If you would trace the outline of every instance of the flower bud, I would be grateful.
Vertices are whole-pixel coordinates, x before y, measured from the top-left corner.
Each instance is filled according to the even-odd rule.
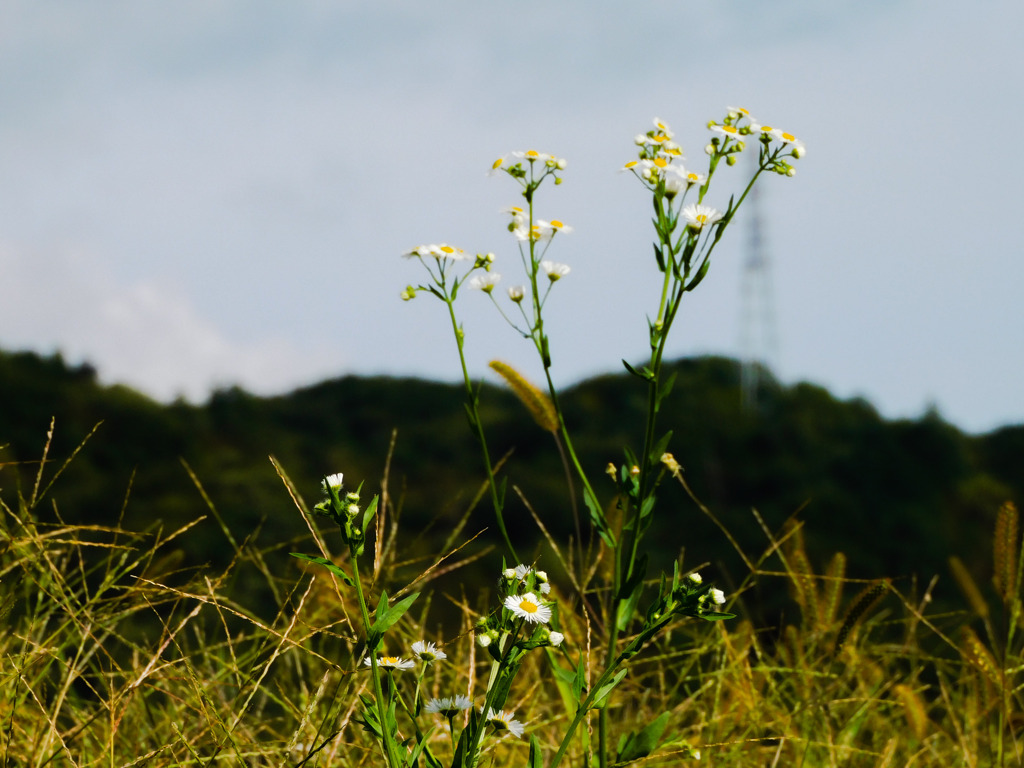
[[[548,639],[552,646],[556,647],[560,646],[564,639],[564,635],[562,633],[555,631],[551,631]]]
[[[794,177],[796,174],[796,169],[792,167],[790,167],[786,170],[785,175],[789,177]]]
[[[709,155],[713,155],[716,150],[715,146],[711,143],[708,143],[704,148],[705,153]]]
[[[487,648],[491,644],[492,640],[489,634],[484,634],[478,635],[477,640],[478,645],[483,648]]]
[[[736,165],[737,159],[735,155],[729,155],[726,159],[727,165],[732,166]]]
[[[795,146],[792,151],[792,156],[796,159],[800,159],[805,155],[806,151],[804,147],[800,146]]]
[[[696,572],[692,572],[694,573],[689,574],[687,578],[692,584],[697,585],[702,584],[702,578],[700,574]]]

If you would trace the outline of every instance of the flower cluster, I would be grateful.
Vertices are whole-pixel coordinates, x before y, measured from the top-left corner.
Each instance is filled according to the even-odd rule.
[[[477,643],[488,650],[496,659],[500,655],[505,638],[511,636],[518,650],[527,650],[542,646],[560,647],[565,636],[549,626],[555,615],[554,603],[547,598],[551,590],[546,572],[522,564],[504,569],[498,582],[498,588],[502,606],[501,610],[481,619],[477,624],[476,631]]]
[[[684,578],[680,578],[677,568],[669,590],[663,590],[662,594],[648,612],[648,624],[656,623],[678,616],[715,620],[732,617],[732,614],[721,612],[720,608],[726,603],[726,594],[709,583],[705,583],[700,574],[696,572],[691,573]]]
[[[320,485],[326,497],[314,506],[314,512],[331,519],[338,525],[353,555],[357,556],[362,554],[366,529],[376,513],[376,498],[365,510],[360,507],[360,497],[358,488],[354,491],[343,493],[343,473],[335,473],[324,477]]]
[[[721,123],[710,121],[707,126],[715,135],[704,149],[710,155],[726,156],[728,165],[736,162],[735,154],[745,149],[745,139],[755,139],[761,143],[761,164],[766,170],[791,177],[795,175],[795,169],[785,158],[801,159],[806,153],[805,144],[793,135],[780,129],[759,123],[746,109],[739,107],[729,107],[726,115]]]
[[[537,178],[537,173],[554,176],[555,184],[562,183],[558,172],[564,171],[567,166],[567,161],[552,154],[539,152],[533,149],[524,151],[516,151],[500,157],[492,164],[491,173],[502,171],[516,178],[524,179],[530,176]],[[527,165],[523,166],[524,160]]]
[[[704,185],[706,176],[685,169],[683,151],[672,139],[674,135],[666,123],[658,118],[654,118],[654,128],[635,137],[634,142],[639,148],[638,159],[627,162],[621,170],[632,172],[652,190],[662,189],[665,195],[671,198],[695,185]]]

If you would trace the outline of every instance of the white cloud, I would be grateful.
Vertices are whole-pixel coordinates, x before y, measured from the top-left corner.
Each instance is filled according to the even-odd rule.
[[[99,258],[71,248],[43,253],[29,253],[10,246],[0,246],[0,340],[6,348],[26,347],[59,350],[71,361],[87,361],[97,367],[103,381],[126,383],[162,400],[169,400],[181,395],[197,401],[204,399],[212,388],[238,383],[257,393],[268,394],[283,391],[333,373],[341,365],[340,350],[328,350],[326,354],[300,348],[279,335],[262,334],[259,342],[247,343],[229,338],[198,311],[176,288],[147,280],[124,285],[112,280]]]

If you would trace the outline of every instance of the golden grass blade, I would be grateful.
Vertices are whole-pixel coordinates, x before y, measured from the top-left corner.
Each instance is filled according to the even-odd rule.
[[[508,364],[498,360],[490,361],[489,366],[503,378],[517,397],[527,408],[538,425],[543,429],[550,432],[557,432],[559,428],[558,418],[553,404],[548,396],[524,377],[518,371]]]
[[[975,581],[960,559],[955,555],[949,557],[948,562],[953,576],[972,608],[979,616],[987,618],[989,614],[989,607],[982,595]]]
[[[1018,531],[1019,522],[1017,508],[1012,502],[1006,501],[997,512],[993,540],[993,583],[1002,600],[1008,604],[1015,594],[1017,581]]]

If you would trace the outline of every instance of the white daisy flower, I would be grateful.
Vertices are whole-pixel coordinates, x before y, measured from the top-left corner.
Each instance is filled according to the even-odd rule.
[[[747,109],[740,107],[735,107],[731,106],[726,108],[730,118],[736,119],[744,117],[753,122],[756,122]]]
[[[728,138],[734,139],[742,143],[743,136],[735,126],[729,125],[717,125],[717,124],[710,127],[712,131],[720,134]]]
[[[535,150],[528,150],[526,151],[520,151],[511,153],[513,157],[526,160],[530,162],[543,161],[541,162],[553,161],[557,162],[558,158],[553,155],[546,153],[542,153]]]
[[[409,258],[417,257],[421,258],[429,256],[434,258],[439,261],[442,259],[448,259],[454,261],[464,260],[472,258],[461,249],[449,245],[445,243],[440,244],[420,245],[402,254],[404,257]]]
[[[410,660],[405,660],[396,656],[380,656],[376,658],[378,668],[405,670],[415,668],[415,663]],[[364,658],[364,665],[372,668],[372,662],[370,657]]]
[[[549,221],[538,220],[537,225],[539,227],[543,230],[550,230],[552,235],[558,232],[563,232],[567,233],[572,231],[572,227],[565,224],[561,221],[556,219]]]
[[[551,261],[545,259],[540,265],[548,277],[551,282],[555,282],[569,273],[572,269],[567,265]]]
[[[524,225],[526,221],[526,214],[523,208],[516,206],[508,206],[510,207],[503,208],[501,212],[511,215],[512,220],[512,224],[518,227]]]
[[[343,487],[343,473],[337,473],[326,476],[322,482],[322,485],[325,492],[330,488],[339,489]]]
[[[689,227],[698,231],[719,221],[724,215],[713,207],[695,204],[691,204],[683,208],[681,212]]]
[[[485,719],[488,725],[492,727],[499,734],[509,733],[517,738],[521,738],[525,730],[525,725],[514,719],[514,712],[496,711],[490,708],[486,714]]]
[[[533,569],[529,566],[522,564],[520,564],[515,567],[514,571],[515,577],[521,581],[525,579],[526,577]]]
[[[777,129],[772,128],[766,132],[774,139],[786,145],[790,145],[795,158],[803,157],[806,153],[806,149],[804,143],[793,135],[787,132]],[[762,128],[762,133],[765,133],[764,128]]]
[[[529,623],[540,623],[545,624],[551,619],[552,613],[551,607],[543,603],[540,598],[532,593],[527,593],[521,596],[509,595],[504,602],[504,606],[516,616],[523,619]]]
[[[437,648],[433,642],[417,641],[411,647],[414,654],[423,662],[429,663],[447,658],[446,654]]]
[[[667,123],[661,120],[657,116],[653,120],[654,125],[659,134],[663,135],[670,140],[674,135]]]
[[[426,712],[434,714],[439,714],[449,719],[454,717],[461,711],[469,709],[472,705],[470,698],[461,695],[454,697],[433,698],[424,707]]]
[[[472,288],[481,290],[485,293],[490,294],[501,279],[500,273],[489,272],[484,274],[475,276],[470,279],[469,286]]]

